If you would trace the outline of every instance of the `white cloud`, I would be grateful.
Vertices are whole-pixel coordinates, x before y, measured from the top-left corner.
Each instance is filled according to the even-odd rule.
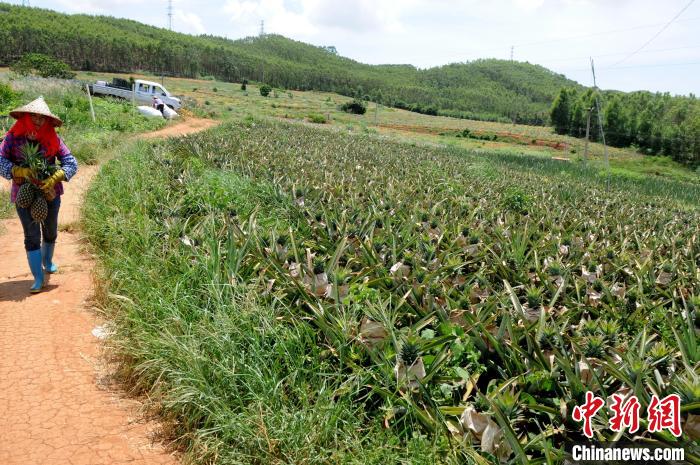
[[[108,4],[101,0],[57,0],[57,4],[61,5],[61,10],[73,13],[96,14],[109,15],[112,8],[115,7],[135,5],[143,4],[143,2],[139,0],[110,0]]]
[[[173,28],[181,32],[196,34],[203,34],[207,32],[202,20],[197,14],[178,9],[173,11]]]
[[[302,0],[303,10],[316,25],[323,27],[358,32],[386,32],[393,33],[403,31],[400,16],[400,12],[409,10],[414,2],[408,1],[401,2],[398,6],[394,0],[356,0],[352,1],[334,0]]]
[[[529,10],[534,10],[539,8],[544,5],[544,0],[513,0],[514,4],[518,7],[522,9]]]
[[[356,0],[352,1],[334,0],[298,0],[294,3],[287,0],[228,0],[223,8],[234,24],[246,30],[249,35],[257,32],[257,24],[264,19],[267,32],[282,34],[293,34],[307,37],[317,34],[325,34],[331,31],[362,32],[372,31],[377,32],[399,32],[403,30],[399,18],[399,12],[409,7],[416,0],[405,0],[399,8],[394,0]]]
[[[231,21],[236,29],[237,35],[254,35],[258,33],[260,20],[265,20],[265,31],[290,36],[307,36],[317,32],[304,13],[292,11],[284,0],[228,0],[222,9],[228,14]]]

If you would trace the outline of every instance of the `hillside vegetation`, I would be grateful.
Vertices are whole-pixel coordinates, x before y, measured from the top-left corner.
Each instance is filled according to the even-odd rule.
[[[484,60],[420,70],[410,65],[366,65],[338,55],[328,50],[275,35],[233,41],[213,36],[192,36],[145,25],[134,21],[101,16],[67,15],[43,9],[21,7],[0,3],[0,64],[8,65],[29,52],[43,53],[62,59],[75,69],[116,72],[143,70],[185,77],[211,76],[227,81],[254,80],[289,89],[330,91],[350,96],[369,96],[383,103],[427,113],[439,113],[453,116],[543,124],[547,121],[549,108],[560,88],[577,84],[540,66],[499,60]]]

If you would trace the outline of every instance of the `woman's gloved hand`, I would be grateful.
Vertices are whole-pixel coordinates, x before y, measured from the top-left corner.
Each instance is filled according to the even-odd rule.
[[[42,182],[41,188],[45,193],[50,194],[53,190],[56,184],[66,179],[64,171],[59,169],[51,176]]]
[[[35,172],[29,168],[21,167],[16,165],[12,167],[11,173],[13,178],[16,182],[20,184],[24,182],[25,178],[34,177],[36,176]]]

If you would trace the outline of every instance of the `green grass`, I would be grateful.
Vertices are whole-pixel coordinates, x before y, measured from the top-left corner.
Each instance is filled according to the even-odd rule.
[[[0,219],[4,219],[10,217],[14,210],[14,206],[10,202],[9,195],[3,195],[0,199]]]
[[[9,218],[13,215],[14,209],[14,205],[10,202],[10,198],[9,194],[1,190],[0,191],[0,208],[0,220]],[[4,227],[0,224],[0,234],[4,233]]]
[[[393,142],[377,135],[349,134],[336,128],[251,119],[152,147],[145,144],[107,164],[87,198],[86,228],[101,260],[103,304],[116,323],[115,352],[122,360],[122,376],[136,392],[147,392],[192,458],[208,457],[219,463],[467,463],[479,454],[485,461],[492,458],[466,430],[459,417],[469,405],[498,425],[500,446],[513,463],[558,458],[564,440],[581,440],[580,427],[559,412],[563,401],[569,412],[589,388],[604,397],[625,386],[633,389],[645,408],[651,393],[679,393],[692,411],[698,400],[699,361],[693,318],[700,303],[697,277],[700,189],[697,185],[601,173],[598,167],[512,154]],[[427,371],[420,388],[412,389],[393,372],[407,343],[415,348]],[[362,326],[370,321],[385,332],[373,346],[364,341]],[[602,364],[590,381],[582,381],[580,361]],[[325,273],[332,287],[319,294],[317,281]],[[393,270],[397,263],[405,267],[398,277]],[[583,271],[596,273],[595,283]]]

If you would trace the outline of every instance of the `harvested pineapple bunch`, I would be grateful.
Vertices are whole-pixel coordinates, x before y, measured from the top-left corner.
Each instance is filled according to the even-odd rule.
[[[55,196],[53,192],[49,194],[45,193],[40,187],[40,183],[48,178],[56,171],[56,167],[48,164],[44,156],[40,153],[38,144],[32,144],[28,143],[22,147],[22,151],[24,158],[23,167],[29,168],[36,174],[36,178],[32,178],[22,184],[19,189],[16,201],[17,205],[22,208],[29,208],[33,220],[38,223],[43,223],[46,219],[48,215],[48,201],[52,201]]]

